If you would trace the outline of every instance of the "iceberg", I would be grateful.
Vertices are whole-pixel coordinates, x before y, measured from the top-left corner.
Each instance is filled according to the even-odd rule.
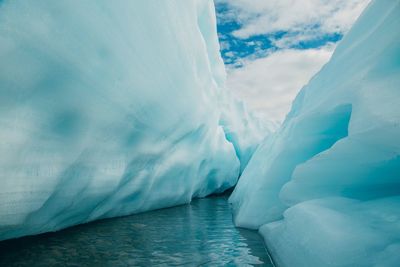
[[[235,185],[239,175],[266,132],[265,127],[251,115],[241,103],[230,96],[225,88],[225,70],[219,51],[213,1],[209,0],[175,1],[87,1],[73,0],[63,1],[41,0],[32,2],[7,0],[0,3],[0,240],[51,231],[98,219],[131,214],[190,202],[192,198],[223,191]]]
[[[280,129],[274,134],[267,137],[257,149],[243,173],[230,199],[233,209],[236,226],[259,229],[275,262],[280,266],[398,266],[400,259],[400,57],[400,0],[375,0],[370,4],[338,46],[331,59],[322,69],[300,92],[293,103],[292,108]]]

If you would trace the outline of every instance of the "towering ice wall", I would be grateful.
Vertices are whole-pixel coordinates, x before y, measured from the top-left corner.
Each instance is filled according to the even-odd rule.
[[[101,218],[119,216],[189,202],[192,198],[223,191],[236,183],[240,170],[239,159],[249,156],[241,153],[254,150],[261,137],[245,129],[259,129],[249,116],[241,111],[225,92],[225,71],[219,52],[215,22],[214,6],[211,0],[126,1],[92,0],[87,1],[75,0],[62,1],[44,0],[31,1],[6,0],[0,2],[0,240],[24,235],[50,231]],[[237,119],[228,115],[233,112],[242,116]],[[235,143],[225,138],[231,135],[235,136]],[[241,139],[238,135],[243,133],[250,137]],[[241,126],[244,121],[249,127]]]
[[[260,229],[271,253],[278,266],[399,266],[400,260],[400,0],[377,0],[372,2],[361,17],[337,48],[330,62],[299,93],[281,129],[273,136],[267,139],[256,151],[244,172],[230,200],[233,204],[235,221],[238,226]]]

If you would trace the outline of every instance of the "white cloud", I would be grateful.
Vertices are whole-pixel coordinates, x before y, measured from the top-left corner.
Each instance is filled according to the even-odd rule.
[[[227,85],[233,92],[238,97],[246,102],[248,106],[264,118],[269,120],[281,122],[289,110],[292,102],[298,92],[309,80],[329,59],[335,47],[331,44],[319,49],[312,49],[302,50],[288,49],[280,50],[266,57],[253,60],[246,60],[242,61],[243,67],[238,69],[228,69],[228,76]]]
[[[291,33],[285,38],[298,38],[294,33],[300,33],[303,41],[307,37],[311,39],[320,37],[329,34],[337,33],[342,34],[348,31],[351,26],[369,2],[371,0],[272,0],[216,0],[217,3],[223,3],[227,4],[232,8],[225,20],[233,17],[242,24],[242,27],[234,32],[235,37],[246,39],[251,36],[279,32],[287,32]],[[292,43],[295,41],[288,41]]]
[[[220,41],[220,49],[222,50],[226,50],[230,49],[230,43],[227,41]]]

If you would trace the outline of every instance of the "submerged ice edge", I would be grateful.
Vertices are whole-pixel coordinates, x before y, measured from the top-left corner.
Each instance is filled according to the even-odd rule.
[[[137,3],[122,1],[61,1],[39,0],[33,4],[22,1],[3,1],[0,8],[0,127],[0,240],[55,230],[97,219],[125,215],[189,202],[194,197],[200,197],[232,187],[259,142],[268,130],[248,112],[242,104],[231,97],[225,89],[225,69],[220,57],[213,1],[170,1]]]

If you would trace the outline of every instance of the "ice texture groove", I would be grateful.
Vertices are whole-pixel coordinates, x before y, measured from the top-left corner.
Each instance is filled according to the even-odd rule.
[[[293,103],[292,108],[281,128],[273,135],[268,137],[257,149],[243,173],[230,199],[233,206],[236,225],[260,230],[274,259],[279,266],[398,266],[400,259],[400,66],[400,0],[378,0],[371,3],[338,46],[331,59],[322,69],[300,92]]]
[[[34,2],[8,0],[0,2],[0,240],[55,230],[101,218],[120,216],[190,202],[193,197],[202,197],[215,192],[221,192],[235,184],[241,170],[265,133],[260,123],[242,107],[241,103],[231,97],[225,88],[225,69],[220,57],[215,20],[214,6],[211,0],[173,1],[85,1],[71,0],[65,1],[39,0]],[[236,134],[235,142],[227,141],[225,129]]]

